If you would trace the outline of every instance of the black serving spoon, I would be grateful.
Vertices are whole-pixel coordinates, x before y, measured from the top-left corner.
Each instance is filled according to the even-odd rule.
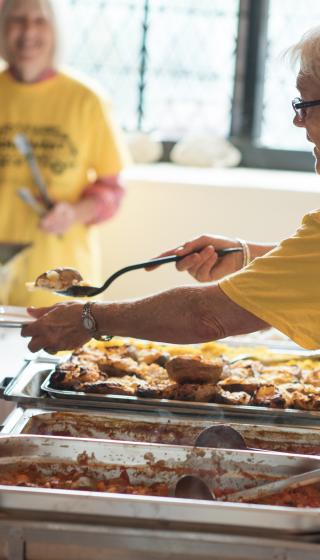
[[[110,276],[101,287],[82,285],[73,285],[64,290],[57,290],[57,293],[64,296],[75,297],[93,297],[105,291],[110,286],[113,281],[123,274],[134,270],[141,269],[156,265],[157,266],[182,260],[185,256],[172,255],[149,260],[141,263],[130,265],[119,270]],[[233,247],[232,248],[218,249],[216,252],[220,258],[230,253],[239,252],[243,251],[242,247]]]

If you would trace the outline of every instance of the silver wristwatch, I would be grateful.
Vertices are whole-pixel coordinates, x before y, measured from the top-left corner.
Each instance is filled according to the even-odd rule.
[[[92,313],[91,308],[94,302],[86,302],[83,307],[82,312],[82,324],[85,329],[90,332],[90,333],[94,339],[99,340],[107,341],[112,339],[112,336],[106,335],[99,335],[97,323]]]

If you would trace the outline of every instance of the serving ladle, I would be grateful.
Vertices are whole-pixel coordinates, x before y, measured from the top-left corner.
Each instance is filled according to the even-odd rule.
[[[311,471],[306,472],[283,479],[264,484],[253,488],[241,490],[221,497],[220,501],[234,501],[238,502],[255,501],[268,497],[285,490],[293,489],[320,482],[320,468]],[[195,446],[200,447],[232,449],[236,450],[263,451],[258,449],[248,448],[242,436],[236,430],[229,426],[221,425],[216,425],[205,429],[199,434],[195,441]],[[174,492],[174,496],[178,498],[214,501],[217,499],[214,493],[200,477],[193,475],[187,475],[182,477],[177,481]]]
[[[292,490],[312,484],[318,484],[320,480],[320,468],[314,470],[291,476],[285,479],[278,480],[248,489],[245,489],[221,496],[220,501],[239,502],[256,502],[286,490]],[[191,475],[181,477],[177,482],[174,491],[174,497],[185,499],[192,499],[212,501],[218,500],[214,493],[200,477]]]
[[[99,287],[84,285],[73,285],[64,290],[57,290],[57,293],[64,296],[75,297],[93,297],[105,291],[112,283],[116,279],[127,272],[152,266],[157,266],[173,262],[177,262],[186,257],[184,256],[173,255],[171,256],[161,257],[143,262],[127,266],[119,270],[113,274],[105,281],[103,285]],[[242,247],[231,247],[233,248],[217,249],[216,252],[219,258],[231,253],[243,251]]]
[[[198,447],[217,448],[239,450],[253,450],[252,448],[248,448],[244,439],[239,432],[230,426],[221,424],[217,424],[204,429],[200,432],[195,441],[194,446]]]

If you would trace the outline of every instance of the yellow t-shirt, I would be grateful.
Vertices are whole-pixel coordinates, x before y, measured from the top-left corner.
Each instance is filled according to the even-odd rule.
[[[35,195],[39,194],[26,161],[14,145],[14,138],[17,133],[23,133],[31,143],[43,177],[48,187],[50,197],[55,201],[77,202],[89,181],[99,177],[118,174],[128,161],[128,155],[119,130],[114,121],[110,106],[103,103],[97,95],[84,84],[63,73],[57,73],[54,77],[35,84],[25,84],[15,81],[7,70],[0,74],[0,242],[30,242],[34,244],[17,258],[11,272],[9,289],[1,302],[13,305],[45,305],[57,301],[57,297],[48,292],[38,291],[31,293],[26,290],[25,282],[32,281],[45,270],[59,266],[70,266],[78,269],[89,282],[100,282],[100,254],[96,226],[89,228],[78,223],[61,237],[43,232],[39,227],[39,218],[16,194],[17,189],[23,186],[30,188]]]
[[[298,344],[309,349],[315,349],[320,348],[320,209],[307,214],[303,219],[302,224],[293,236],[285,240],[277,247],[264,256],[256,259],[246,268],[222,280],[219,284],[224,293],[233,301],[287,335]]]

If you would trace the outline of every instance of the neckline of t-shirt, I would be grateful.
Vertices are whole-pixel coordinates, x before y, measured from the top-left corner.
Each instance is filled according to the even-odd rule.
[[[5,69],[2,74],[10,85],[18,90],[26,92],[32,92],[49,88],[54,85],[58,83],[62,77],[62,73],[59,71],[47,78],[37,82],[31,83],[27,83],[21,82],[15,79],[8,69]]]

